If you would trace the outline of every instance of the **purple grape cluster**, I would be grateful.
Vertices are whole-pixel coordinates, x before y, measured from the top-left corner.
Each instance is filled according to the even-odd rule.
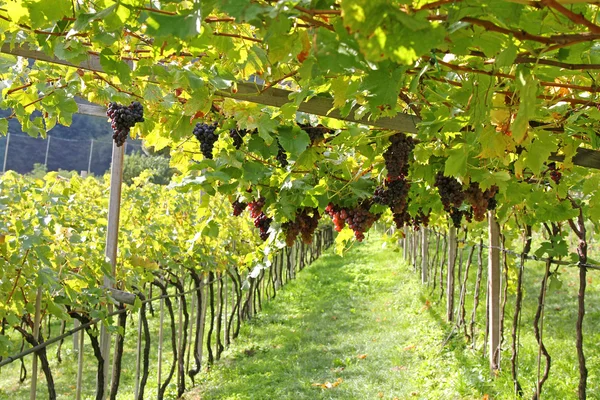
[[[240,202],[239,199],[236,199],[232,204],[233,211],[233,215],[235,216],[239,216],[246,208],[248,204],[243,202]]]
[[[129,106],[121,105],[115,102],[110,102],[106,114],[111,120],[111,126],[113,130],[113,139],[118,147],[122,146],[126,141],[132,127],[139,122],[144,122],[143,113],[143,107],[140,102],[134,101]]]
[[[278,153],[276,157],[276,159],[279,163],[282,168],[284,168],[289,164],[287,159],[287,155],[285,151],[279,142],[278,143]]]
[[[240,149],[240,148],[243,143],[243,138],[247,135],[248,131],[245,129],[230,129],[230,133],[229,134],[230,136],[233,140],[233,144],[236,149]]]
[[[209,159],[213,159],[213,154],[214,143],[218,140],[218,136],[215,132],[217,125],[217,123],[210,125],[203,123],[197,123],[193,131],[194,135],[200,143],[200,148],[202,153],[205,158]]]

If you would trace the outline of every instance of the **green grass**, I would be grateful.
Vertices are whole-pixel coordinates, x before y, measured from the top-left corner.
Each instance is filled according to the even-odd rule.
[[[343,258],[328,252],[277,293],[276,299],[265,304],[262,312],[243,327],[240,336],[208,374],[204,373],[196,377],[199,387],[185,396],[190,399],[479,399],[487,394],[494,399],[513,399],[509,350],[502,352],[502,371],[497,379],[491,378],[487,361],[482,355],[485,292],[481,294],[475,348],[445,322],[445,300],[439,302],[439,289],[432,295],[430,287],[421,285],[419,276],[402,258],[400,252],[391,250],[391,245],[375,234],[364,243],[357,243]],[[577,300],[577,268],[560,268],[562,287],[549,289],[545,316],[544,339],[552,358],[552,371],[542,394],[545,399],[576,399],[578,373],[575,346],[575,328]],[[532,326],[543,268],[535,263],[528,263],[525,276],[525,292],[521,334],[520,375],[526,398],[531,398],[536,376],[537,352]],[[585,349],[589,372],[588,398],[598,398],[600,362],[600,292],[597,288],[597,273],[590,271],[585,326]],[[60,399],[73,399],[76,374],[76,357],[69,340],[63,347],[63,364],[58,366],[55,357],[56,346],[50,346],[51,363]],[[135,366],[136,320],[128,319],[120,399],[132,399]],[[18,362],[0,370],[0,399],[28,398],[29,380],[18,384]],[[153,340],[146,398],[156,398],[156,341],[158,329],[158,315],[150,321]],[[94,398],[95,370],[94,359],[88,344],[85,357],[84,398]],[[514,275],[511,271],[506,318],[508,328],[512,326]],[[474,257],[467,294],[467,317],[471,312],[476,265]],[[170,365],[170,329],[165,329],[165,345],[164,372]],[[44,380],[41,376],[38,387],[39,398],[46,398]],[[175,399],[175,386],[173,381],[165,398]],[[313,384],[340,383],[328,390]],[[510,333],[507,329],[505,349],[510,348]],[[26,364],[30,369],[31,357],[27,357]]]
[[[371,237],[365,244],[357,244],[344,258],[328,254],[306,269],[268,304],[255,320],[243,328],[241,336],[204,379],[199,388],[187,395],[188,399],[407,399],[482,399],[486,393],[493,399],[514,399],[509,367],[510,351],[503,352],[503,371],[497,379],[491,377],[487,360],[482,355],[482,327],[484,306],[480,306],[478,346],[472,349],[461,334],[454,334],[442,347],[453,327],[445,322],[445,302],[436,302],[440,294],[430,295],[430,289],[420,284],[418,275],[401,258],[400,253],[382,249],[383,240]],[[553,358],[553,368],[542,394],[549,399],[575,399],[578,376],[574,343],[575,288],[573,272],[563,271],[564,292],[550,292],[546,324],[546,341]],[[533,338],[531,326],[539,286],[540,270],[526,275],[526,300],[523,319],[521,359],[522,384],[527,398],[531,397],[535,376],[537,348]],[[596,372],[600,366],[597,355],[598,337],[590,328],[596,325],[598,292],[593,286],[588,295],[588,317],[586,347],[590,377],[588,382],[589,398],[593,398],[600,390]],[[340,381],[339,386],[326,389],[313,384]],[[555,313],[557,297],[564,299],[561,311]],[[468,316],[471,309],[472,279],[467,304]],[[508,302],[507,319],[512,317],[512,305]],[[480,299],[485,304],[485,293]]]

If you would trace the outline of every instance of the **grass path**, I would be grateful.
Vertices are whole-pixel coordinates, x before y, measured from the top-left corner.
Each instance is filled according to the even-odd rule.
[[[464,348],[440,347],[445,335],[441,318],[429,304],[425,289],[416,281],[416,277],[401,259],[400,253],[382,248],[382,240],[370,238],[366,243],[358,244],[343,258],[328,253],[298,275],[298,279],[286,286],[242,332],[238,339],[200,384],[200,389],[187,395],[187,399],[406,399],[412,398],[433,399],[481,399],[491,381],[479,373],[487,370],[485,361],[477,356],[466,357]],[[331,387],[315,386],[329,382]]]

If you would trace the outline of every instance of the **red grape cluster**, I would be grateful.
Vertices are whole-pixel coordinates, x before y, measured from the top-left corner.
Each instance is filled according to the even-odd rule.
[[[229,134],[230,136],[233,140],[233,144],[236,149],[239,149],[243,143],[243,139],[247,134],[248,133],[246,129],[230,129],[230,133]]]
[[[279,142],[278,143],[278,152],[276,158],[282,168],[285,168],[288,164],[287,155],[285,151]]]
[[[304,243],[307,244],[311,244],[313,239],[314,232],[318,226],[318,222],[320,218],[320,215],[317,208],[305,208],[297,210],[294,221],[289,221],[282,224],[282,228],[286,238],[285,238],[287,246],[293,246],[297,236],[300,234]]]
[[[387,180],[391,181],[404,178],[408,175],[409,161],[412,151],[414,148],[414,143],[413,138],[402,133],[397,133],[389,138],[391,144],[383,154],[387,171]]]
[[[111,126],[113,130],[113,139],[118,147],[122,146],[125,142],[130,132],[130,129],[138,122],[144,122],[143,113],[143,107],[140,102],[134,101],[128,106],[118,104],[114,102],[110,102],[106,114],[111,120]]]
[[[461,206],[465,198],[465,194],[460,183],[453,177],[446,177],[441,171],[437,173],[434,186],[437,187],[445,211],[450,213],[452,208],[457,208]]]
[[[245,210],[248,205],[247,203],[241,202],[240,203],[239,199],[236,199],[232,204],[233,211],[233,215],[235,216],[239,216]]]
[[[472,182],[465,192],[467,201],[470,203],[473,211],[473,216],[476,221],[482,221],[486,218],[486,210],[495,208],[495,196],[498,190],[497,186],[493,186],[483,191],[481,190],[477,182]],[[490,208],[490,199],[494,199],[492,204],[494,208]]]
[[[268,232],[272,219],[265,214],[262,210],[265,204],[265,200],[262,196],[259,199],[251,202],[247,205],[250,211],[250,215],[253,220],[255,227],[259,228],[260,232],[260,238],[265,241],[268,237]]]
[[[258,198],[260,199],[248,203],[248,207],[250,211],[251,218],[255,219],[256,218],[262,213],[262,209],[265,204],[265,199],[262,197]]]
[[[200,143],[201,152],[205,158],[209,159],[213,159],[213,154],[214,143],[218,140],[218,136],[215,133],[217,123],[210,125],[203,123],[197,123],[193,130],[194,135]]]
[[[370,207],[369,202],[364,202],[353,208],[340,207],[331,203],[326,207],[325,211],[332,217],[336,231],[341,231],[347,222],[349,228],[353,230],[357,241],[362,241],[364,238],[364,233],[369,230],[373,223],[379,219],[380,214],[374,214],[369,211]]]

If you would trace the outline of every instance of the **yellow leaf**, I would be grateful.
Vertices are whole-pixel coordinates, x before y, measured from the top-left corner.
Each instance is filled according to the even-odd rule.
[[[356,356],[360,359],[365,359],[367,358],[367,354],[363,354]]]

